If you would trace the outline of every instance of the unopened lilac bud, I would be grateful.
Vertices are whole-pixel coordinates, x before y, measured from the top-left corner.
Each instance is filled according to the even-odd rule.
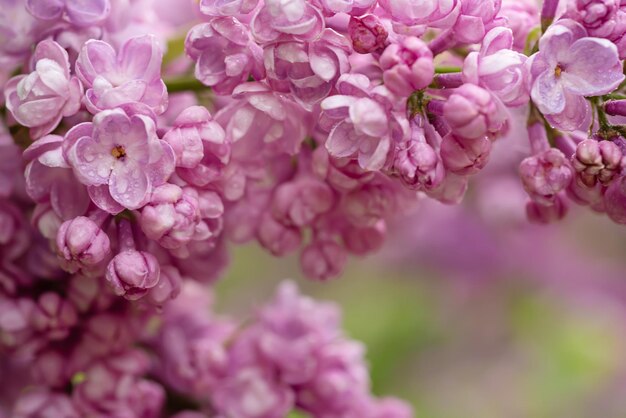
[[[443,116],[454,133],[460,136],[468,138],[478,138],[497,133],[504,127],[506,120],[506,113],[497,103],[490,92],[478,86],[471,84],[464,84],[455,91],[443,105]]]
[[[311,279],[324,281],[329,279],[338,277],[343,270],[347,261],[347,254],[344,248],[335,242],[328,240],[316,241],[308,245],[302,252],[300,259],[300,264],[305,275]]]
[[[615,222],[621,224],[626,224],[626,177],[622,176],[611,183],[604,195],[604,199],[607,215]]]
[[[276,221],[269,213],[265,213],[261,219],[257,231],[257,238],[260,244],[275,256],[283,256],[293,252],[299,248],[302,240],[301,231],[297,228],[286,226]]]
[[[177,297],[181,289],[182,279],[178,269],[172,266],[162,266],[158,284],[150,289],[146,297],[151,302],[158,306],[163,305],[164,303]]]
[[[453,134],[448,134],[443,140],[441,145],[440,154],[445,168],[458,175],[472,175],[477,173],[485,167],[489,159],[491,148],[491,141],[485,137],[472,139],[459,137]]]
[[[549,206],[553,205],[558,193],[565,190],[571,182],[573,177],[572,168],[563,153],[559,150],[552,148],[548,150],[531,157],[526,158],[520,165],[520,174],[524,187],[534,201],[545,206]]]
[[[567,213],[567,205],[562,197],[558,194],[550,204],[544,204],[533,201],[528,202],[526,208],[526,213],[529,221],[539,224],[548,224],[563,219]]]
[[[427,142],[410,141],[407,145],[406,149],[400,149],[396,154],[393,165],[400,176],[401,180],[408,186],[418,188],[433,189],[439,186],[445,177],[445,171],[441,160],[433,148]]]
[[[416,37],[407,37],[399,43],[394,43],[388,46],[380,57],[380,64],[383,70],[383,79],[386,87],[391,91],[399,96],[408,97],[412,92],[426,88],[433,80],[435,74],[434,69],[433,56],[432,52],[424,42]]]
[[[604,107],[607,114],[614,116],[626,116],[626,100],[612,100],[605,102]]]
[[[610,141],[597,141],[594,139],[588,139],[579,143],[575,153],[572,157],[572,165],[578,174],[581,180],[587,187],[594,187],[597,181],[605,185],[611,182],[621,169],[621,164],[623,156],[621,149],[614,143]]]
[[[31,318],[34,328],[38,331],[45,334],[49,339],[57,340],[65,338],[69,333],[70,328],[76,325],[78,321],[78,316],[76,310],[70,302],[64,299],[56,293],[48,292],[40,296]]]
[[[387,44],[388,33],[384,26],[378,17],[374,15],[367,15],[360,17],[351,16],[348,26],[348,32],[349,36],[352,41],[354,51],[361,54],[366,54],[376,52],[381,52]]]
[[[169,249],[178,249],[193,239],[207,238],[202,232],[197,190],[190,188],[183,189],[173,184],[164,184],[154,190],[149,203],[142,209],[139,222],[144,233],[151,239],[156,241],[162,246]]]
[[[330,210],[334,202],[333,192],[327,184],[313,177],[307,176],[288,183],[283,184],[276,189],[273,199],[272,208],[272,213],[275,218],[285,225],[293,225],[297,227],[301,227],[312,223],[318,216]]]
[[[151,254],[146,252],[133,250],[126,250],[115,256],[108,264],[106,274],[106,279],[109,283],[116,294],[130,300],[136,300],[142,297],[159,282],[160,274],[160,268],[158,260]]]
[[[225,133],[219,124],[213,120],[211,115],[205,107],[199,106],[193,106],[184,110],[176,119],[174,123],[174,128],[169,131],[164,135],[163,140],[169,143],[175,153],[177,166],[187,168],[194,168],[201,162],[204,156],[204,142],[220,145],[224,143],[225,137]]]
[[[109,236],[93,221],[87,217],[79,216],[62,224],[57,234],[57,245],[60,256],[64,262],[63,267],[73,273],[83,267],[90,267],[95,266],[107,258],[111,252]]]

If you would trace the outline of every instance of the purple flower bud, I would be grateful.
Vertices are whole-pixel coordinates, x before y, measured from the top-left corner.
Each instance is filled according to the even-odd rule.
[[[387,185],[379,184],[369,184],[358,190],[352,192],[344,197],[341,208],[344,212],[348,220],[353,224],[359,226],[372,226],[377,224],[380,219],[386,216],[395,207],[394,190]]]
[[[136,300],[142,297],[159,282],[160,272],[160,268],[158,260],[151,254],[147,252],[132,250],[125,250],[114,257],[108,264],[106,274],[106,278],[116,294],[130,300]]]
[[[208,227],[202,221],[199,207],[198,194],[196,190],[192,188],[182,189],[178,186],[171,184],[165,184],[153,190],[150,202],[142,209],[139,222],[144,233],[151,239],[156,241],[162,246],[169,249],[176,249],[182,247],[190,241],[205,239],[209,237]]]
[[[607,114],[614,116],[626,116],[626,100],[612,100],[605,102],[604,107]]]
[[[172,148],[176,157],[176,166],[192,169],[198,165],[202,160],[204,156],[204,141],[208,147],[211,144],[220,145],[224,144],[225,138],[225,133],[221,126],[213,120],[210,113],[205,107],[197,106],[193,106],[184,110],[176,119],[174,123],[174,127],[164,135],[163,140],[167,142]]]
[[[34,328],[38,331],[45,334],[49,339],[56,340],[63,339],[69,334],[69,330],[78,323],[78,316],[76,310],[70,302],[61,298],[57,293],[47,292],[40,296],[31,318]]]
[[[389,90],[402,97],[408,97],[413,91],[424,89],[432,82],[434,75],[434,69],[433,56],[432,52],[425,43],[416,37],[408,37],[403,39],[401,43],[393,43],[385,49],[380,58],[380,64],[383,70],[383,77],[385,85]]]
[[[564,154],[559,150],[552,148],[534,156],[526,158],[520,165],[520,174],[524,187],[534,201],[545,206],[553,206],[558,193],[565,190],[572,180],[573,176],[572,169]]]
[[[412,188],[423,188],[431,190],[439,186],[443,180],[445,173],[441,160],[431,145],[428,144],[424,135],[424,130],[420,127],[412,123],[411,130],[411,135],[412,139],[398,146],[393,163],[393,167],[398,173],[403,183]]]
[[[80,216],[71,220],[64,222],[59,229],[56,240],[59,254],[63,261],[63,267],[70,272],[75,272],[84,267],[88,268],[96,266],[108,257],[111,251],[109,237],[95,222],[85,216]]]
[[[316,241],[308,245],[302,252],[300,258],[300,265],[305,275],[311,279],[324,281],[329,279],[338,277],[342,272],[347,262],[347,254],[345,249],[334,241],[327,240],[323,241]]]
[[[589,187],[594,187],[597,181],[605,185],[609,184],[619,173],[621,169],[623,155],[621,150],[615,143],[608,141],[597,141],[594,139],[588,139],[579,143],[575,153],[572,157],[572,165],[583,183]]]
[[[454,133],[460,136],[468,138],[478,138],[497,133],[503,128],[506,121],[506,113],[498,103],[492,96],[490,92],[482,88],[472,84],[464,84],[453,93],[443,106],[443,115],[446,121]]]
[[[440,151],[441,156],[445,168],[458,175],[471,175],[476,174],[485,167],[489,159],[491,148],[491,141],[485,137],[481,137],[473,139],[459,137],[453,134],[449,134],[443,138]]]
[[[367,15],[359,17],[351,16],[348,26],[348,32],[349,36],[352,41],[354,51],[361,54],[365,54],[377,52],[382,52],[387,44],[388,33],[384,26],[378,17],[374,15]]]
[[[545,204],[534,201],[527,202],[526,213],[529,220],[534,223],[541,224],[548,224],[563,219],[567,213],[567,205],[564,199],[561,195],[557,195],[550,204]]]

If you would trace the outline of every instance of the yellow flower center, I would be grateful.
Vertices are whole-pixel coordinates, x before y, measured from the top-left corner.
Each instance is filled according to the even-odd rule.
[[[111,155],[115,157],[116,159],[120,159],[126,156],[125,148],[122,146],[118,145],[111,150]]]

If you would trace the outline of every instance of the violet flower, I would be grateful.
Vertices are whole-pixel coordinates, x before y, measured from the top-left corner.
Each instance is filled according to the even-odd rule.
[[[585,97],[608,94],[620,85],[625,77],[623,73],[616,46],[611,42],[605,39],[587,37],[587,32],[581,25],[571,20],[560,20],[548,29],[539,42],[539,52],[530,58],[529,63],[532,79],[531,97],[537,107],[555,127],[565,130],[574,130],[581,127],[590,112],[590,107]]]
[[[4,90],[7,108],[21,125],[32,128],[31,134],[35,140],[53,131],[59,124],[62,118],[71,116],[79,112],[83,90],[79,79],[71,75],[68,54],[60,45],[51,40],[45,40],[38,44],[33,55],[32,60],[34,71],[27,75],[16,76],[9,80]]]
[[[89,187],[91,199],[104,210],[115,213],[120,212],[123,208],[136,209],[147,203],[152,189],[164,183],[173,172],[175,157],[171,147],[164,141],[157,139],[153,119],[140,115],[127,116],[121,109],[102,111],[90,122],[77,125],[67,133],[63,144],[65,156],[80,181]],[[117,210],[112,211],[109,200],[118,205]],[[100,193],[91,193],[93,189],[100,188]]]
[[[85,99],[85,104],[90,112],[95,114],[104,109],[111,109],[125,105],[140,104],[146,106],[159,115],[166,109],[168,96],[166,87],[161,78],[161,66],[163,55],[162,47],[158,43],[154,36],[146,35],[128,39],[117,53],[111,45],[103,41],[93,39],[86,42],[81,50],[76,63],[76,72],[87,89]]]

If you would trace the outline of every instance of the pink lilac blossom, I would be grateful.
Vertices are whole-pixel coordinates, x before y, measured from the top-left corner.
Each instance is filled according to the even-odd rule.
[[[84,102],[90,112],[95,113],[105,109],[113,109],[125,105],[138,103],[146,106],[158,114],[163,113],[167,105],[167,89],[161,78],[161,65],[163,52],[161,47],[154,36],[142,36],[129,39],[116,53],[114,48],[106,42],[98,40],[89,40],[84,44],[76,61],[76,72],[87,90],[85,95]]]
[[[47,40],[38,44],[32,58],[33,67],[34,71],[27,75],[21,75],[11,78],[4,87],[4,92],[7,108],[18,122],[22,125],[32,129],[31,135],[37,139],[53,131],[59,124],[62,118],[72,116],[78,112],[80,108],[83,89],[80,81],[76,77],[71,75],[68,54],[60,45],[53,41]]]
[[[602,95],[612,92],[624,79],[616,45],[605,39],[588,37],[585,29],[579,24],[570,20],[562,20],[550,27],[539,42],[539,52],[531,57],[529,63],[532,79],[531,98],[538,108],[554,126],[566,130],[574,130],[580,127],[590,112],[590,107],[585,97]]]
[[[207,288],[229,267],[229,247],[254,240],[274,256],[296,255],[303,273],[315,281],[339,277],[350,257],[378,252],[386,240],[388,222],[426,199],[457,205],[468,192],[487,207],[507,199],[474,194],[474,184],[505,170],[520,177],[513,187],[528,197],[513,203],[531,222],[548,223],[563,219],[571,203],[585,205],[618,223],[626,223],[623,73],[621,60],[626,54],[626,8],[616,0],[545,1],[541,13],[533,1],[421,0],[205,0],[195,2],[108,0],[5,0],[0,11],[0,77],[3,95],[0,137],[0,353],[27,362],[33,390],[16,398],[13,416],[40,416],[199,417],[285,417],[293,408],[319,417],[410,418],[411,411],[403,402],[371,396],[363,346],[340,332],[338,308],[301,296],[293,284],[282,284],[275,299],[246,322],[211,315]],[[183,411],[164,411],[175,391],[189,398]]]

